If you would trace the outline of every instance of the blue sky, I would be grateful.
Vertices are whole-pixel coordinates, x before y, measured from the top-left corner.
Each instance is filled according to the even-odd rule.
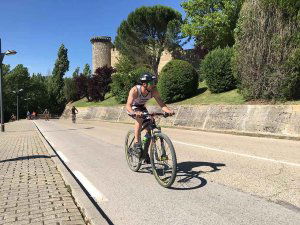
[[[63,42],[68,51],[68,55],[70,63],[70,68],[66,76],[70,76],[78,65],[82,69],[85,63],[91,64],[92,60],[92,47],[89,39],[94,36],[110,36],[114,39],[118,27],[122,20],[126,19],[129,13],[141,6],[148,6],[158,4],[170,6],[185,15],[183,10],[180,6],[181,0],[75,0],[0,0],[1,19],[0,22],[0,37],[2,41],[2,52],[9,49],[13,49],[19,52],[15,55],[5,57],[3,63],[11,65],[11,70],[18,64],[22,64],[28,68],[31,74],[40,72],[44,75],[51,73],[57,56],[58,49]]]

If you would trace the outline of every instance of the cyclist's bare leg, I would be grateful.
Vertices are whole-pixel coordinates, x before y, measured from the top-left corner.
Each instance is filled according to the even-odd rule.
[[[143,118],[142,120],[142,118],[135,118],[136,122],[135,120],[134,130],[135,136],[135,141],[133,142],[138,143],[139,143],[141,131]]]

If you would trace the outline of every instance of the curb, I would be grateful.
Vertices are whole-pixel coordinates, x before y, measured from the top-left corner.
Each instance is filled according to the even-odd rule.
[[[279,139],[296,141],[300,141],[300,137],[288,136],[276,135],[259,133],[243,132],[232,131],[216,130],[207,130],[195,127],[181,126],[162,125],[158,124],[159,127],[165,128],[169,128],[183,130],[199,131],[203,132],[212,133],[227,134],[239,136],[255,137],[266,138]],[[115,123],[126,124],[134,124],[133,122],[119,121],[106,120],[96,119],[78,119],[78,122],[82,121],[83,123],[86,122],[94,122],[92,121],[99,122]],[[61,118],[59,120],[65,121],[68,119]]]
[[[49,154],[52,154],[58,156],[51,159],[54,161],[66,184],[66,186],[70,187],[71,194],[77,207],[78,207],[85,221],[89,225],[101,225],[108,224],[113,225],[112,221],[109,218],[85,188],[66,164],[57,153],[56,151],[44,136],[35,122],[33,122],[35,125],[39,135]]]

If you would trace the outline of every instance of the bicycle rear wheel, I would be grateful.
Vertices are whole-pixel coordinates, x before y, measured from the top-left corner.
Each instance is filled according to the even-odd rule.
[[[153,173],[156,179],[160,185],[167,188],[171,186],[174,182],[176,177],[177,169],[177,163],[176,154],[172,143],[168,136],[162,133],[156,133],[158,134],[154,134],[154,139],[151,143],[150,150],[150,156],[151,164],[153,169]]]
[[[133,146],[134,144],[134,130],[129,130],[127,134],[125,140],[125,154],[127,163],[129,167],[132,171],[137,172],[140,168],[142,163],[141,162],[141,161],[137,155],[135,151]]]

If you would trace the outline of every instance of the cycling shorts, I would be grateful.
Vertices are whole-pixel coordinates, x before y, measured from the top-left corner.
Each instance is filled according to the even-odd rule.
[[[134,112],[141,111],[139,112],[144,112],[148,113],[148,112],[147,108],[143,105],[134,105],[133,104],[132,109]],[[131,117],[135,119],[135,116],[130,114],[127,110],[127,114]]]

